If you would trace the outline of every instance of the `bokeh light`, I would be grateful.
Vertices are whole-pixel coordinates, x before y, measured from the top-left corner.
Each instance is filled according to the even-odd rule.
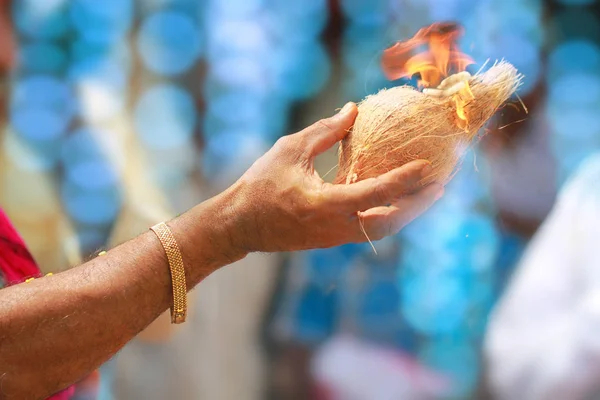
[[[119,161],[126,155],[122,154],[123,150],[119,144],[119,141],[114,131],[87,127],[83,127],[72,132],[62,141],[61,158],[64,168],[69,169],[81,163],[93,160],[107,160],[116,161],[117,166],[123,164]]]
[[[468,304],[467,289],[464,283],[455,275],[430,272],[424,272],[412,278],[400,281],[402,297],[402,313],[415,329],[425,334],[436,335],[452,332],[457,329],[466,315]]]
[[[539,46],[534,42],[520,35],[512,34],[506,34],[498,36],[494,44],[493,53],[489,55],[493,59],[505,59],[513,64],[521,74],[525,76],[518,91],[522,95],[526,94],[536,86],[540,78],[542,70]]]
[[[60,153],[60,141],[46,142],[33,142],[27,141],[23,138],[18,136],[13,132],[4,132],[4,139],[3,146],[8,157],[15,166],[26,171],[37,172],[46,172],[55,167],[58,161]]]
[[[65,118],[71,118],[74,110],[74,100],[71,90],[65,82],[54,77],[42,75],[30,75],[15,82],[11,100],[11,106],[13,109],[23,107],[36,107],[52,109],[61,114]]]
[[[569,6],[585,6],[594,4],[597,0],[555,0],[558,2],[564,5]]]
[[[268,150],[269,144],[259,135],[254,134],[251,130],[243,130],[239,131],[226,131],[207,138],[202,161],[202,169],[207,176],[216,183],[228,184],[232,182],[236,179],[258,158]]]
[[[270,33],[275,39],[285,43],[307,42],[317,39],[327,23],[329,15],[328,4],[327,0],[308,0],[291,2],[287,0],[268,0],[268,13],[265,13],[266,20],[265,23]]]
[[[69,121],[65,116],[58,113],[54,110],[37,106],[31,107],[22,107],[13,109],[11,113],[11,123],[14,130],[22,137],[30,141],[37,141],[41,142],[50,141],[54,141],[58,139],[66,132],[66,128]]]
[[[34,42],[19,48],[19,63],[21,68],[31,74],[45,73],[54,74],[58,73],[66,67],[67,63],[67,57],[64,51],[59,47],[51,43],[43,42]]]
[[[255,15],[258,12],[267,7],[268,0],[230,0],[228,1],[215,1],[210,3],[211,8],[210,12],[215,13],[214,17],[217,18],[220,16],[228,16],[243,17]]]
[[[555,107],[600,107],[600,74],[572,72],[572,73],[562,75],[556,78],[553,83],[549,87],[548,101]]]
[[[169,76],[180,74],[191,68],[200,54],[201,49],[200,32],[195,22],[188,15],[174,11],[162,11],[149,16],[143,23],[138,35],[138,49],[147,68],[158,74]]]
[[[121,194],[119,188],[115,186],[99,189],[83,188],[70,180],[65,180],[62,186],[61,195],[67,212],[75,221],[81,224],[94,225],[108,225],[116,218],[121,206]]]
[[[445,398],[466,398],[475,388],[479,373],[479,358],[476,350],[473,345],[467,342],[462,342],[455,339],[450,339],[446,341],[442,340],[432,342],[421,351],[421,356],[427,365],[451,378],[451,383],[450,390],[445,394]]]
[[[205,94],[209,97],[219,94],[219,91],[224,88],[247,88],[252,91],[261,90],[266,90],[270,85],[266,66],[258,60],[252,58],[247,56],[236,57],[212,58],[209,69],[208,80],[205,90]]]
[[[70,15],[72,23],[79,35],[89,42],[96,43],[113,43],[119,41],[128,31],[131,25],[133,17],[133,0],[104,0],[100,1],[92,0],[72,0],[70,6]]]
[[[307,343],[317,343],[325,338],[332,332],[335,319],[335,309],[337,296],[335,292],[323,290],[315,285],[308,285],[304,290],[301,296],[295,311],[295,318],[298,322],[296,337],[301,341]]]
[[[323,88],[328,81],[331,72],[331,68],[328,54],[322,44],[316,42],[314,43],[308,42],[300,46],[284,47],[279,49],[274,53],[273,58],[274,76],[276,80],[276,86],[289,100],[304,100],[314,96]]]
[[[600,42],[600,22],[595,14],[582,7],[569,7],[556,14],[552,22],[553,28],[554,39],[559,43],[566,40],[572,40],[576,39],[583,40],[588,40],[596,42]]]
[[[585,40],[569,40],[554,48],[549,55],[548,60],[548,79],[551,83],[557,77],[563,74],[569,74],[577,72],[586,72],[597,73],[600,69],[600,48],[596,43]]]
[[[146,91],[139,100],[136,106],[134,118],[137,132],[143,143],[150,148],[161,149],[168,149],[184,145],[190,141],[197,123],[197,114],[194,102],[190,94],[179,86],[163,84],[154,86]]]
[[[211,39],[207,46],[208,56],[212,59],[217,58],[247,56],[253,56],[259,58],[269,58],[273,49],[272,40],[262,25],[260,21],[253,19],[227,19],[225,20],[217,20],[210,28]]]
[[[56,39],[66,34],[70,26],[67,14],[68,0],[46,0],[42,1],[34,0],[22,0],[14,3],[13,12],[14,22],[18,30],[23,34],[32,38],[41,39]]]
[[[73,64],[69,72],[69,78],[77,91],[78,97],[80,100],[79,112],[84,119],[94,122],[98,122],[109,119],[115,116],[124,109],[126,99],[124,94],[128,80],[127,71],[119,63],[109,58],[91,57]]]
[[[554,111],[549,113],[548,117],[551,123],[553,133],[559,136],[566,138],[575,143],[591,143],[599,140],[600,136],[600,115],[595,108],[587,108],[583,107],[571,108],[556,107]]]
[[[386,0],[341,0],[341,7],[346,17],[351,20],[353,24],[364,25],[375,25],[382,24],[385,20],[390,7],[390,2]]]

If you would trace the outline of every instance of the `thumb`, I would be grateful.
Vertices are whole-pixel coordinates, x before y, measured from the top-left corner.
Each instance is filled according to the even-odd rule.
[[[312,158],[326,151],[346,136],[353,125],[357,115],[358,111],[356,104],[349,102],[344,106],[340,112],[333,116],[319,121],[302,131],[301,134],[306,136],[307,151]]]

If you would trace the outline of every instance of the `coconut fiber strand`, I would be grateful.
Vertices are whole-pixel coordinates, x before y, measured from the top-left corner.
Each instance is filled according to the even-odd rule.
[[[502,61],[496,64],[486,71],[470,77],[468,81],[473,97],[464,104],[464,119],[460,118],[457,112],[457,102],[455,96],[439,97],[428,95],[409,86],[395,87],[367,97],[358,106],[359,112],[352,130],[340,145],[338,174],[335,183],[351,183],[379,175],[417,159],[429,160],[432,164],[432,173],[420,181],[423,186],[433,182],[445,184],[451,179],[462,157],[478,134],[481,128],[518,88],[522,77],[510,63]]]

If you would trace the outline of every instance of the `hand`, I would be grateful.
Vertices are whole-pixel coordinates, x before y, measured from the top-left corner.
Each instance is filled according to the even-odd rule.
[[[324,182],[314,169],[314,158],[330,148],[344,137],[353,124],[358,112],[355,104],[349,102],[337,115],[320,121],[298,133],[281,138],[270,151],[258,160],[229,190],[228,202],[231,210],[237,217],[231,233],[232,243],[240,244],[245,252],[293,251],[314,248],[326,248],[353,242],[376,240],[395,233],[428,208],[443,195],[443,186],[434,184],[415,192],[417,182],[429,172],[429,163],[425,161],[414,161],[378,177],[365,180],[349,185],[336,185]]]

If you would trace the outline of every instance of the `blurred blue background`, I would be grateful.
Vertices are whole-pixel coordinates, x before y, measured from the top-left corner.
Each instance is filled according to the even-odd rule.
[[[254,277],[271,297],[264,299],[248,289],[246,307],[221,309],[232,321],[250,317],[254,322],[241,340],[255,352],[203,355],[218,365],[221,357],[253,357],[253,368],[262,372],[249,387],[234,376],[216,386],[238,385],[247,397],[200,397],[193,381],[211,368],[195,369],[187,377],[164,375],[186,388],[178,398],[316,398],[316,384],[310,374],[310,361],[320,345],[342,332],[405,354],[423,367],[448,377],[452,384],[442,398],[488,398],[480,349],[490,311],[499,298],[524,247],[554,202],[555,194],[580,161],[600,148],[600,25],[595,0],[219,0],[22,0],[3,2],[2,57],[4,135],[2,140],[0,205],[7,210],[32,247],[47,260],[60,260],[41,267],[49,271],[68,267],[64,259],[48,256],[74,243],[84,257],[108,245],[125,209],[144,210],[148,193],[159,193],[175,214],[228,186],[279,138],[333,113],[347,101],[356,101],[382,88],[409,82],[386,82],[378,65],[382,49],[396,41],[407,39],[423,26],[438,21],[456,20],[467,29],[460,46],[481,65],[488,59],[508,59],[526,76],[518,93],[530,112],[505,107],[489,125],[489,135],[468,155],[441,202],[396,237],[377,243],[377,257],[368,245],[349,245],[334,249],[254,259],[246,269],[267,263],[273,272]],[[101,388],[104,398],[152,398],[153,376],[128,360],[106,365]],[[123,356],[132,360],[142,351],[164,361],[170,357],[151,345],[141,345]],[[337,162],[333,151],[319,160],[317,167],[323,175]],[[48,250],[42,242],[57,235],[59,246]],[[216,307],[215,300],[205,300],[198,307]],[[188,359],[186,366],[198,364],[200,356]],[[152,189],[138,189],[142,180]],[[67,230],[48,231],[64,224]]]

